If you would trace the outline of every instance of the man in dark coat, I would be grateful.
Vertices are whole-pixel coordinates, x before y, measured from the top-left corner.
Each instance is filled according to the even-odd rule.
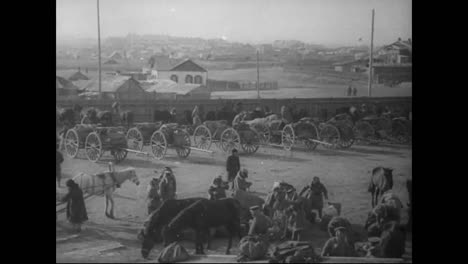
[[[60,143],[56,142],[56,178],[59,189],[61,187],[60,183],[61,179],[61,163],[63,163],[64,159],[62,153],[58,150],[59,146],[59,144]],[[57,140],[58,142],[58,139]]]
[[[162,201],[162,202],[166,201],[170,199],[176,199],[176,190],[177,192],[176,184],[176,180],[174,175],[172,171],[169,167],[166,167],[166,169],[163,173],[163,176],[160,180],[159,187],[159,191]]]
[[[323,201],[323,197],[328,200],[328,195],[327,190],[318,177],[314,177],[312,183],[309,185],[303,188],[299,195],[302,196],[304,192],[305,193],[306,193],[305,197],[308,200],[306,208],[307,208],[307,213],[314,209],[318,211],[319,216],[320,220],[322,217]]]
[[[357,96],[357,89],[355,86],[353,89],[353,96]]]
[[[73,226],[75,232],[81,232],[81,227],[82,223],[89,219],[88,218],[84,200],[82,191],[78,185],[71,178],[65,183],[69,190],[68,194],[62,199],[62,202],[67,202],[66,213],[67,218]]]
[[[237,149],[233,149],[232,151],[232,155],[228,157],[227,161],[226,162],[226,168],[228,175],[228,181],[231,182],[233,181],[240,169],[240,162]],[[232,187],[233,189],[233,184]]]

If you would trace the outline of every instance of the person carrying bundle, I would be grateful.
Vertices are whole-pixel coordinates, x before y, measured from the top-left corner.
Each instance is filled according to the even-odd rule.
[[[248,178],[248,172],[245,168],[241,170],[234,180],[233,184],[234,186],[234,190],[238,190],[247,191],[253,183],[246,181],[247,176]]]

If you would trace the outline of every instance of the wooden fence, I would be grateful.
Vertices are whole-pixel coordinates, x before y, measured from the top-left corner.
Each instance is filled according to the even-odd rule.
[[[135,116],[135,122],[152,122],[153,118],[153,114],[155,110],[168,110],[175,107],[180,116],[186,110],[192,111],[195,105],[202,105],[205,112],[217,110],[227,103],[233,103],[242,102],[244,110],[254,110],[258,105],[266,106],[275,113],[279,113],[281,106],[294,104],[297,109],[304,109],[312,116],[320,116],[325,118],[333,116],[338,108],[350,106],[350,105],[359,106],[363,104],[376,104],[412,110],[412,97],[375,97],[371,98],[365,97],[352,97],[350,98],[319,98],[297,99],[261,99],[260,102],[256,99],[246,99],[238,100],[218,99],[210,100],[206,99],[200,100],[160,100],[156,101],[151,99],[145,100],[125,100],[120,101],[123,110],[130,110],[134,112]],[[57,100],[57,106],[62,107],[71,107],[75,104],[79,104],[84,107],[96,107],[102,110],[111,110],[112,100],[83,100]]]

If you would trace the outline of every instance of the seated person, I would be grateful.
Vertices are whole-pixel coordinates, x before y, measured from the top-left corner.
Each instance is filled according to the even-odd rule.
[[[220,175],[213,180],[213,184],[210,187],[208,191],[210,200],[217,200],[222,199],[227,197],[226,195],[226,191],[229,187],[227,184],[222,181],[222,177]]]
[[[273,223],[271,219],[263,214],[260,209],[260,206],[254,206],[250,207],[250,213],[251,213],[253,217],[248,234],[249,235],[265,235],[269,232],[269,228],[273,226]]]
[[[357,256],[353,246],[349,244],[348,239],[346,233],[346,227],[337,227],[335,230],[335,237],[330,238],[325,244],[322,250],[322,257],[330,256],[341,257],[352,257]]]

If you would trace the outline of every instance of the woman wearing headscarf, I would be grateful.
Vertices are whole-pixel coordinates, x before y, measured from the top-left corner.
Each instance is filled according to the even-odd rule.
[[[82,191],[78,185],[71,178],[65,183],[68,188],[68,192],[66,196],[62,200],[62,202],[67,202],[66,213],[67,219],[72,225],[75,232],[81,232],[81,227],[82,223],[89,219],[88,218]]]

